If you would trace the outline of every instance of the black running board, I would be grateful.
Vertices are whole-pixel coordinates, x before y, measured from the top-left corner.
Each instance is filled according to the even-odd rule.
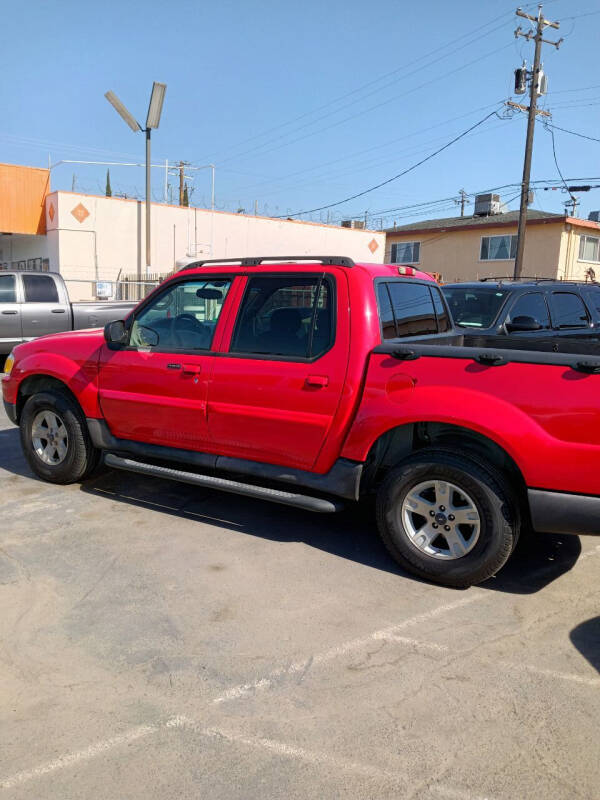
[[[238,494],[296,507],[315,512],[326,513],[338,512],[344,506],[339,501],[284,491],[267,487],[252,485],[224,478],[195,473],[154,465],[107,453],[104,460],[106,465],[113,468],[176,481]]]

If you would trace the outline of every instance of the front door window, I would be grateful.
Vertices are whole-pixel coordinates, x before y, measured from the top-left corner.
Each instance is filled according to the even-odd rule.
[[[211,349],[217,323],[231,282],[227,280],[193,280],[174,285],[151,301],[136,317],[132,326],[129,345],[136,348],[151,348],[163,352],[192,351],[206,351]]]

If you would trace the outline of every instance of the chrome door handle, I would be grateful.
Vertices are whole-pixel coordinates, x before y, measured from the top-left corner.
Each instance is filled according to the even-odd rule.
[[[17,315],[18,313],[18,311],[14,310],[6,310],[2,311],[3,316],[4,315]]]
[[[66,313],[66,310],[64,309],[53,309],[52,308],[51,313],[56,314],[61,314]]]

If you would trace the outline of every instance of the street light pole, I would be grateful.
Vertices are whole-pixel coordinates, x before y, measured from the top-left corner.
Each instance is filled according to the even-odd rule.
[[[151,263],[151,129],[159,127],[166,88],[166,84],[154,82],[150,98],[145,128],[141,125],[111,90],[104,95],[126,123],[134,132],[143,131],[146,137],[146,246],[146,277],[148,277],[149,270]]]
[[[145,130],[146,138],[146,278],[148,278],[150,263],[151,265],[151,128],[147,127]]]

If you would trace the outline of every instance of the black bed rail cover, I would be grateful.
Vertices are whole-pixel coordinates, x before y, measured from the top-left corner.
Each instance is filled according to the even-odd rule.
[[[464,345],[446,344],[428,344],[412,341],[405,344],[389,341],[374,348],[373,353],[387,355],[402,361],[415,360],[421,357],[465,359],[474,361],[484,366],[492,367],[515,363],[535,364],[566,367],[588,374],[600,373],[600,354],[595,357],[584,354],[562,353],[526,350],[481,347],[470,341],[465,341]]]

